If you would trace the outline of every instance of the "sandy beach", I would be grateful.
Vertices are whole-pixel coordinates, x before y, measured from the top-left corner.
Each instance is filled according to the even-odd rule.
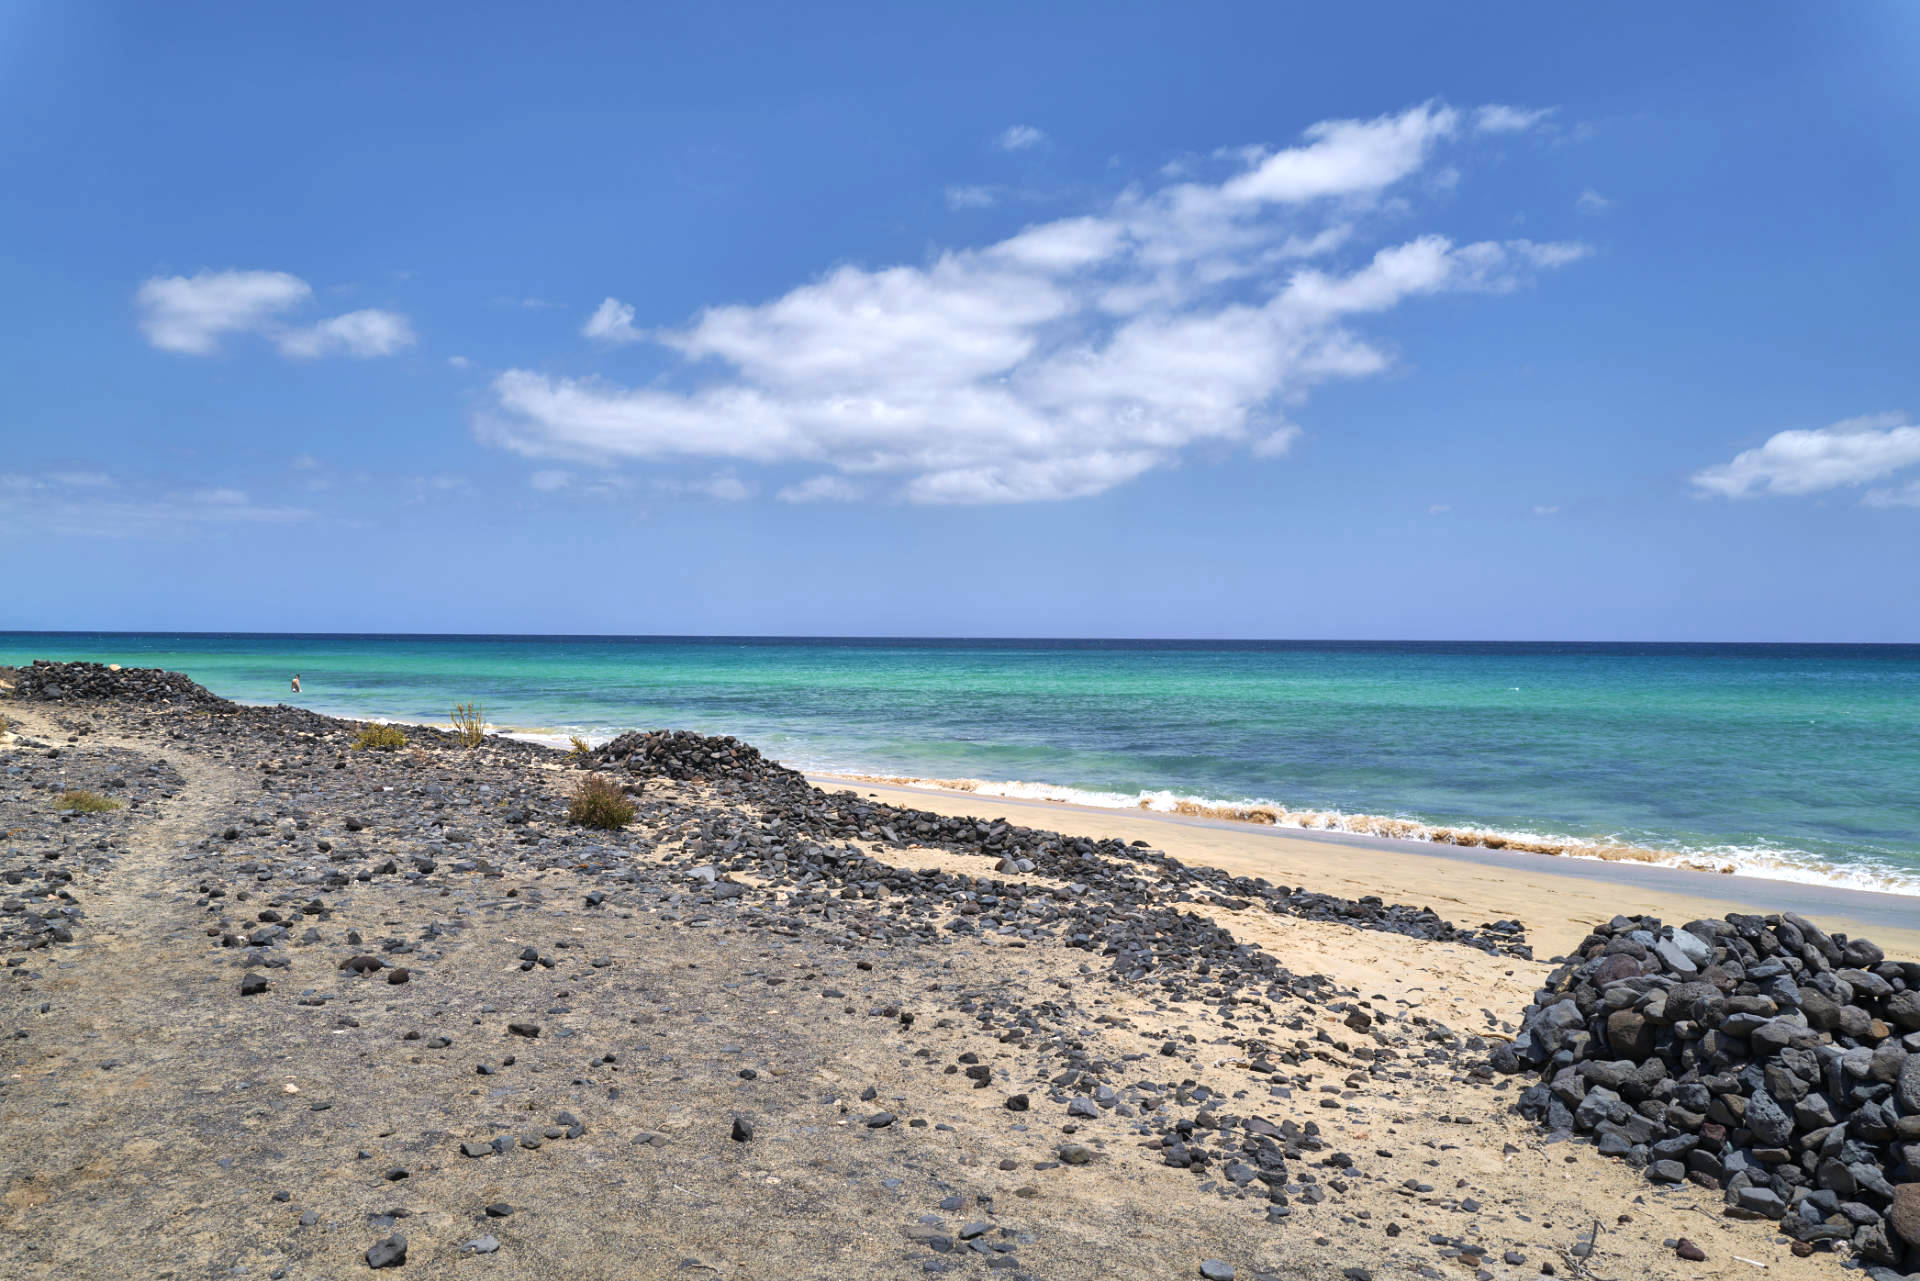
[[[1674,923],[1735,911],[1760,914],[1787,911],[1816,916],[1836,929],[1871,936],[1893,953],[1920,957],[1920,898],[1653,866],[1259,826],[1239,822],[882,784],[836,775],[811,775],[822,787],[841,787],[946,814],[990,814],[1037,826],[1062,826],[1154,844],[1185,861],[1352,897],[1380,893],[1393,900],[1429,904],[1451,919],[1471,922],[1514,917],[1524,922],[1541,958],[1565,952],[1593,927],[1617,914],[1652,914]]]

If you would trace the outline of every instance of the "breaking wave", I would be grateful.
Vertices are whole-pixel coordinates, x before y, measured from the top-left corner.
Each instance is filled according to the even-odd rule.
[[[1110,792],[1019,781],[995,781],[967,778],[928,778],[835,772],[831,778],[1037,801],[1235,821],[1261,826],[1337,832],[1402,840],[1611,862],[1629,862],[1832,887],[1920,896],[1920,874],[1881,863],[1837,864],[1801,850],[1764,846],[1654,847],[1607,840],[1468,826],[1441,826],[1407,818],[1329,810],[1297,810],[1269,802],[1223,802],[1162,791]]]

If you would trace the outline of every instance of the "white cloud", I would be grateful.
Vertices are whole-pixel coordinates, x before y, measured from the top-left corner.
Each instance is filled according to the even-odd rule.
[[[1604,213],[1614,202],[1593,189],[1589,188],[1582,191],[1576,202],[1576,207],[1581,213],[1594,214]]]
[[[447,363],[452,367],[458,369],[465,369],[469,367],[471,363],[469,359],[462,355],[454,355],[447,358]]]
[[[1441,503],[1430,505],[1427,510],[1429,515],[1436,515],[1445,514],[1451,512],[1452,508],[1450,504]]]
[[[997,144],[1002,150],[1013,151],[1029,149],[1038,145],[1046,140],[1046,134],[1038,128],[1022,124],[1017,124],[1007,128],[998,138]]]
[[[1375,375],[1392,363],[1385,349],[1354,326],[1413,299],[1445,292],[1510,290],[1587,252],[1583,246],[1518,240],[1461,244],[1422,234],[1340,265],[1303,266],[1349,249],[1368,225],[1368,210],[1396,183],[1420,171],[1438,145],[1459,133],[1460,112],[1431,102],[1379,120],[1322,122],[1289,149],[1245,148],[1215,159],[1232,167],[1220,180],[1127,191],[1096,213],[1039,224],[994,245],[944,253],[921,266],[841,267],[767,302],[710,307],[682,327],[635,331],[630,313],[612,319],[683,357],[677,378],[639,388],[512,368],[494,378],[495,408],[475,424],[485,438],[533,457],[593,461],[711,459],[736,464],[809,464],[823,473],[779,492],[788,502],[879,496],[929,503],[1029,502],[1094,494],[1178,460],[1187,448],[1210,441],[1277,457],[1298,437],[1282,415],[1321,381]]]
[[[1553,113],[1553,108],[1529,109],[1497,104],[1491,104],[1478,108],[1474,114],[1474,126],[1477,131],[1485,133],[1506,133],[1523,132],[1531,129]]]
[[[1867,484],[1920,462],[1920,429],[1904,413],[1892,412],[1847,419],[1820,429],[1779,431],[1760,446],[1740,453],[1728,463],[1705,468],[1691,477],[1693,485],[1708,494],[1737,499],[1767,495],[1793,496]],[[1899,491],[1882,491],[1867,495],[1868,504],[1878,506],[1900,505]]]
[[[1288,203],[1378,191],[1410,175],[1424,163],[1433,144],[1456,132],[1458,112],[1431,102],[1404,112],[1367,121],[1339,120],[1318,123],[1302,133],[1310,145],[1253,154],[1250,170],[1225,184],[1221,192],[1230,200]]]
[[[141,329],[154,347],[179,354],[208,355],[218,351],[220,340],[228,334],[254,333],[272,337],[284,355],[304,358],[337,353],[365,357],[390,355],[416,341],[406,317],[377,309],[355,311],[305,327],[290,327],[280,318],[311,299],[313,291],[306,281],[283,271],[202,271],[191,277],[153,277],[142,283],[135,295]]]
[[[48,477],[54,484],[72,488],[110,488],[114,486],[112,478],[102,473],[92,472],[68,472],[51,473]]]
[[[648,336],[633,327],[635,312],[633,307],[610,296],[605,299],[582,327],[581,334],[592,340],[611,343],[629,343],[643,340]]]
[[[306,359],[335,354],[364,358],[388,356],[414,344],[416,337],[406,317],[379,309],[366,309],[341,315],[305,328],[290,330],[279,335],[276,341],[282,353],[291,357]]]
[[[1537,516],[1550,516],[1558,514],[1561,510],[1558,505],[1537,505],[1532,508],[1532,513]]]
[[[204,355],[215,352],[222,335],[258,329],[272,321],[275,316],[308,300],[313,292],[304,280],[282,271],[203,271],[191,277],[153,277],[142,283],[134,298],[141,313],[140,324],[150,343],[159,349],[183,354]]]
[[[540,470],[530,474],[529,483],[532,488],[541,492],[554,492],[565,488],[572,480],[571,474],[563,470]]]
[[[945,195],[947,204],[954,209],[991,208],[997,201],[996,189],[988,186],[970,185],[951,185],[946,188]]]

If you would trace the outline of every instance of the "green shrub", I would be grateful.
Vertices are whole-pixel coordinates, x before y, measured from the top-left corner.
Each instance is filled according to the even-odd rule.
[[[351,744],[355,750],[396,750],[406,745],[406,735],[397,725],[369,725],[363,727]]]
[[[485,738],[483,708],[475,702],[456,705],[451,714],[454,735],[467,748],[477,748]]]
[[[116,810],[121,807],[119,802],[94,792],[82,789],[72,789],[58,795],[55,804],[57,809],[86,813],[96,813]]]
[[[583,738],[579,736],[570,736],[571,751],[569,757],[577,762],[583,762],[589,758],[592,750],[590,744]]]
[[[616,830],[631,822],[635,815],[635,807],[615,784],[598,774],[592,774],[582,779],[571,798],[568,814],[568,823],[605,830]]]

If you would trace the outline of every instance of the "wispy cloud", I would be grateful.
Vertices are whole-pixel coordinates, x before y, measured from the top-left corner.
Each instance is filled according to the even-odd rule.
[[[997,203],[997,190],[989,186],[971,185],[954,185],[946,188],[945,195],[948,206],[954,209],[971,209],[991,207]]]
[[[777,493],[788,501],[890,497],[925,503],[1020,502],[1092,495],[1167,465],[1201,442],[1245,446],[1264,457],[1283,455],[1299,434],[1282,415],[1324,380],[1373,376],[1393,363],[1388,351],[1361,333],[1361,323],[1414,299],[1452,292],[1505,293],[1585,255],[1584,245],[1513,240],[1460,244],[1431,233],[1385,245],[1338,265],[1328,260],[1360,240],[1394,187],[1425,169],[1440,146],[1473,136],[1468,114],[1431,102],[1391,116],[1317,123],[1293,147],[1239,149],[1213,162],[1226,168],[1220,178],[1129,190],[1094,212],[1035,225],[994,245],[945,253],[923,266],[843,267],[763,304],[712,306],[683,327],[638,331],[623,303],[602,303],[609,322],[680,355],[686,386],[629,387],[514,368],[494,378],[495,407],[475,423],[482,437],[530,456],[577,461],[711,459],[737,464],[811,464],[823,473]],[[1406,216],[1396,192],[1391,222]]]
[[[1539,125],[1553,113],[1554,108],[1529,109],[1500,104],[1489,104],[1476,109],[1473,114],[1473,126],[1477,131],[1485,133],[1512,133],[1529,131]]]
[[[1846,419],[1823,428],[1781,431],[1759,446],[1736,455],[1730,462],[1705,468],[1691,476],[1692,484],[1705,495],[1737,499],[1767,496],[1798,496],[1869,484],[1920,464],[1920,428],[1904,412],[1889,412]],[[1869,506],[1905,506],[1920,480],[1903,489],[1882,489],[1869,492],[1862,501]]]
[[[1576,201],[1576,207],[1580,212],[1588,214],[1600,214],[1611,208],[1614,202],[1593,189],[1589,188],[1582,192]]]
[[[611,343],[627,343],[641,341],[647,336],[633,326],[635,311],[633,307],[609,295],[584,324],[581,331],[583,336],[596,341]]]
[[[791,503],[836,502],[852,502],[865,496],[862,488],[844,477],[828,474],[822,474],[780,489],[776,496],[781,501]]]
[[[104,474],[62,472],[37,475],[0,474],[0,491],[8,500],[0,506],[0,527],[39,528],[66,535],[130,538],[165,537],[219,524],[283,524],[305,520],[313,514],[305,509],[257,502],[244,490],[225,486],[183,490],[136,483],[124,484]]]
[[[227,270],[201,272],[193,276],[153,277],[142,283],[134,295],[140,326],[148,341],[160,350],[187,355],[212,355],[218,351],[223,337],[253,333],[271,338],[285,355],[303,358],[337,354],[365,357],[389,355],[413,344],[416,338],[405,316],[377,309],[359,310],[302,327],[288,324],[283,316],[310,301],[314,292],[308,282],[286,272]]]
[[[335,354],[366,358],[390,355],[415,344],[416,337],[407,319],[396,313],[375,309],[366,309],[345,314],[305,328],[289,330],[275,340],[284,355],[306,359]]]
[[[1046,140],[1046,134],[1038,128],[1023,124],[1016,124],[1007,128],[997,139],[997,144],[1002,150],[1013,151],[1025,150],[1037,146]]]

